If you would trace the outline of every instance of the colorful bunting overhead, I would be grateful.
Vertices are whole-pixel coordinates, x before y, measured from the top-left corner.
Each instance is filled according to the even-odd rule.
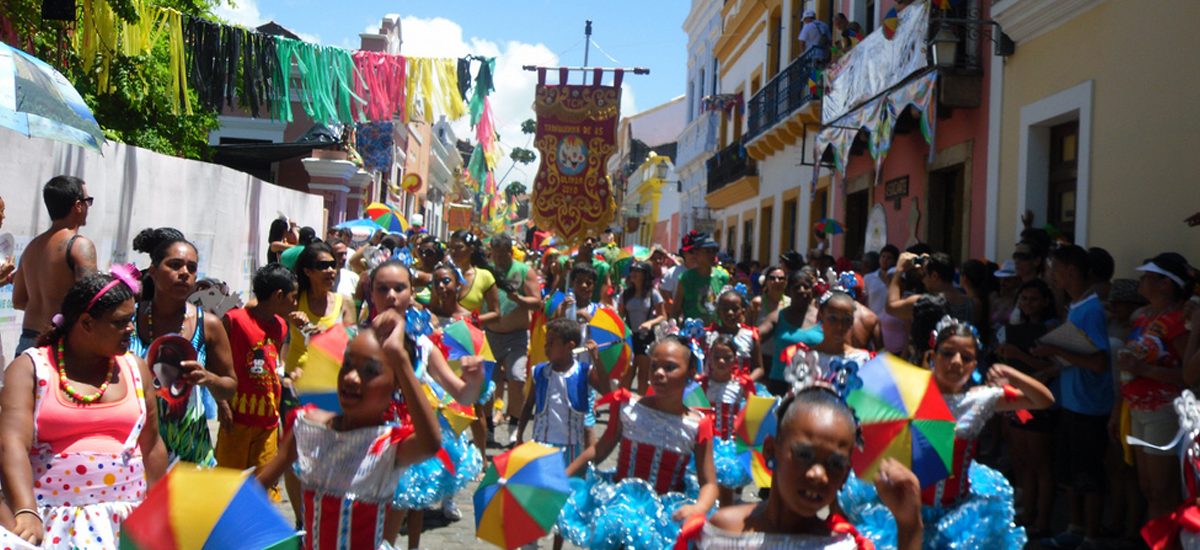
[[[234,104],[235,98],[256,117],[264,106],[272,119],[288,122],[294,120],[291,106],[294,88],[306,113],[316,122],[331,123],[380,122],[393,120],[433,122],[443,115],[454,121],[468,113],[462,94],[468,86],[460,84],[460,61],[468,64],[465,77],[469,79],[469,60],[408,57],[380,52],[353,51],[276,36],[205,20],[152,4],[147,0],[128,0],[138,17],[127,21],[117,14],[108,0],[83,0],[72,45],[85,71],[96,73],[99,90],[111,94],[113,62],[120,56],[134,57],[148,54],[160,40],[168,40],[171,103],[175,112],[191,113],[190,97],[196,97],[206,109],[216,111]],[[475,87],[493,91],[494,60],[481,69]],[[293,65],[300,79],[291,80]]]

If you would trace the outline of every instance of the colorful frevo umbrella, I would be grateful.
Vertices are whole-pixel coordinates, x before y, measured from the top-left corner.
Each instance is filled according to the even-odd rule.
[[[204,470],[180,466],[171,470],[166,477],[150,488],[143,501],[122,524],[119,546],[123,550],[199,550],[237,548],[249,548],[274,550],[297,549],[301,547],[300,535],[279,512],[257,480],[237,470],[218,468]]]
[[[712,406],[706,395],[702,384],[696,381],[690,381],[684,390],[683,397],[683,404],[688,407],[703,409],[711,409]]]
[[[912,365],[886,352],[867,362],[859,372],[863,385],[849,393],[847,401],[860,420],[864,448],[852,455],[852,465],[858,477],[873,481],[884,458],[894,458],[913,471],[925,488],[948,476],[951,470],[954,441],[955,420],[937,387],[930,371]]]
[[[443,328],[442,342],[447,350],[447,360],[456,361],[468,356],[477,356],[486,361],[495,362],[495,358],[485,334],[482,330],[464,320],[459,320]]]
[[[339,322],[323,331],[309,335],[303,373],[294,383],[299,401],[304,404],[313,404],[322,409],[337,412],[341,410],[336,396],[339,372],[350,338],[344,326]]]
[[[429,403],[440,412],[450,426],[455,435],[459,435],[477,419],[473,406],[461,404],[454,400],[448,393],[430,385],[422,385]]]
[[[895,7],[892,7],[885,15],[882,21],[882,32],[886,39],[890,40],[895,36],[899,23],[898,13]]]
[[[365,212],[366,216],[372,220],[383,229],[388,232],[406,232],[409,227],[408,223],[400,212],[394,208],[381,202],[373,202],[366,207]]]
[[[618,379],[630,365],[632,353],[631,334],[618,313],[611,308],[601,307],[596,310],[588,324],[588,338],[596,342],[599,349],[599,363],[609,379]]]
[[[767,464],[763,451],[763,446],[768,439],[775,437],[778,428],[776,413],[778,401],[775,397],[769,396],[749,395],[743,408],[735,418],[735,434],[743,465],[750,474],[756,485],[761,488],[770,487],[773,473]]]
[[[826,236],[840,234],[844,232],[844,228],[835,220],[831,218],[824,218],[816,223],[814,227],[815,232]]]
[[[511,549],[533,542],[549,533],[569,495],[570,489],[561,450],[534,442],[527,442],[494,458],[473,497],[477,537],[502,548]]]

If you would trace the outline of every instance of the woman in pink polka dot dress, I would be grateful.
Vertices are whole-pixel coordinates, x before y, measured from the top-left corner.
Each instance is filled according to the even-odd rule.
[[[121,521],[141,502],[149,485],[164,475],[167,452],[158,435],[152,378],[143,361],[127,353],[131,331],[136,280],[95,273],[76,283],[66,295],[56,327],[40,338],[38,347],[26,351],[8,367],[0,400],[0,437],[3,443],[0,458],[5,495],[16,520],[0,528],[0,548],[42,545],[47,548],[117,548]]]

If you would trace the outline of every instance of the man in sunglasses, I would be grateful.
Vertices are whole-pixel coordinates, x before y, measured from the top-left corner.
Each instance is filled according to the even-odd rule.
[[[50,326],[51,319],[58,310],[67,291],[76,281],[96,270],[96,252],[93,243],[87,238],[79,234],[79,228],[86,224],[88,213],[95,199],[87,193],[86,184],[80,178],[59,175],[49,180],[43,188],[43,199],[52,222],[49,229],[36,237],[25,247],[20,264],[14,276],[13,303],[15,308],[24,311],[22,330],[16,353],[19,354],[33,345],[38,335]]]

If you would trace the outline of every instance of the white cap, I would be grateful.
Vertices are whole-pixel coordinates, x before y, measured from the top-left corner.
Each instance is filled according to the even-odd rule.
[[[423,215],[420,213],[414,213],[411,217],[410,221],[410,225],[415,226],[423,226]]]
[[[1009,259],[1004,261],[999,270],[994,272],[994,276],[998,278],[1008,278],[1017,276],[1015,269],[1015,263],[1013,259]]]
[[[1145,264],[1134,269],[1137,271],[1154,273],[1166,277],[1181,287],[1185,287],[1186,285],[1184,280],[1177,275],[1158,265],[1152,261],[1149,261]]]
[[[814,10],[806,10],[803,14],[803,18],[815,18],[816,14]]]

